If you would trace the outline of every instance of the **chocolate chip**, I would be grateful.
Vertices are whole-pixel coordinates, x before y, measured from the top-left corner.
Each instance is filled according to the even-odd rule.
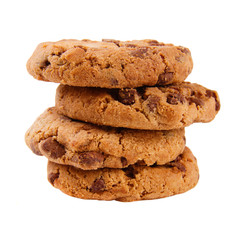
[[[220,102],[218,101],[216,92],[211,90],[206,90],[206,92],[205,96],[209,98],[212,97],[214,98],[216,103],[215,108],[216,111],[219,111],[220,109]]]
[[[203,106],[204,105],[204,101],[198,98],[193,97],[189,97],[186,99],[190,102],[188,103],[191,104],[193,103],[197,106]]]
[[[145,190],[141,193],[141,197],[142,197],[148,194],[149,193]]]
[[[136,163],[137,166],[146,166],[146,164],[144,160],[138,160]]]
[[[34,154],[41,156],[42,156],[42,154],[39,149],[38,146],[38,142],[37,142],[32,139],[31,138],[30,144],[30,148]]]
[[[149,43],[148,44],[151,46],[164,46],[164,44],[162,43],[160,43],[156,40],[151,40],[147,42]]]
[[[173,162],[172,161],[171,166],[178,168],[180,171],[185,172],[186,172],[186,168],[185,167],[182,163],[178,162]]]
[[[120,47],[120,41],[119,40],[109,39],[102,39],[102,43],[103,42],[113,43],[119,47]]]
[[[133,44],[127,44],[124,46],[131,48],[136,48],[137,46]]]
[[[51,137],[50,137],[45,140],[41,142],[41,147],[43,151],[50,155],[51,158],[56,159],[61,157],[65,154],[65,150],[64,146]]]
[[[220,103],[216,100],[215,110],[218,111],[220,110]]]
[[[138,92],[134,89],[121,89],[120,91],[119,89],[118,96],[118,100],[122,103],[126,105],[131,105],[135,103],[135,94]]]
[[[167,72],[163,73],[159,75],[157,84],[162,85],[160,84],[164,84],[170,82],[173,78],[173,74],[174,76],[173,72]]]
[[[121,157],[121,162],[123,167],[124,167],[128,165],[128,162],[126,158],[125,157]]]
[[[98,166],[96,167],[102,166],[104,159],[104,155],[98,152],[82,152],[75,155],[71,158],[71,161],[76,163],[80,163],[88,167],[89,167]]]
[[[182,155],[180,155],[182,154],[178,155],[176,159],[171,162],[177,162],[181,160],[182,159]]]
[[[182,155],[179,155],[175,160],[170,162],[166,164],[166,166],[175,167],[179,169],[180,171],[185,172],[186,172],[186,167],[181,163],[180,162],[181,158],[182,160]]]
[[[212,97],[214,97],[214,92],[211,90],[206,90],[205,96],[209,98]]]
[[[191,96],[197,97],[198,98],[202,97],[202,93],[197,91],[191,90]]]
[[[123,171],[124,171],[126,176],[130,178],[134,179],[136,174],[138,174],[138,171],[131,166],[130,166],[127,168],[123,169]]]
[[[137,49],[132,51],[131,54],[132,56],[140,58],[144,58],[144,54],[147,53],[148,49],[147,47],[139,47],[141,48],[137,48]]]
[[[156,110],[160,100],[160,97],[153,95],[148,97],[148,102],[147,106],[148,106],[150,112],[154,112]]]
[[[54,181],[58,178],[59,178],[59,173],[51,173],[48,175],[48,179],[51,184],[54,185]]]
[[[105,182],[101,177],[100,179],[96,179],[92,184],[90,190],[95,193],[99,193],[105,190],[106,186],[105,187]]]
[[[184,103],[185,99],[184,100],[184,96],[179,93],[170,93],[169,95],[168,93],[167,99],[167,103],[174,105],[177,105],[180,101],[180,103]]]
[[[179,46],[178,48],[181,52],[185,54],[190,55],[190,53],[189,49],[185,48],[186,47]]]

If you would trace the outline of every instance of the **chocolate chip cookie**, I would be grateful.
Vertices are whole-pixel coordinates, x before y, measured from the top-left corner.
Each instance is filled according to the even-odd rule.
[[[162,85],[184,81],[191,72],[193,65],[190,50],[184,47],[161,43],[155,40],[146,40],[122,41],[105,39],[101,41],[81,40],[63,40],[56,42],[46,42],[39,44],[31,57],[28,61],[27,66],[28,72],[35,78],[39,80],[55,82],[73,86],[90,87],[115,88],[129,88],[145,86]]]
[[[55,108],[49,108],[37,119],[27,132],[25,138],[27,145],[35,154],[46,156],[50,161],[62,164],[71,165],[86,170],[102,168],[125,168],[133,164],[143,165],[164,164],[173,160],[184,151],[185,143],[184,129],[173,130],[169,131],[153,131],[135,130],[120,128],[103,127],[78,121],[73,120],[57,113]]]
[[[195,122],[208,122],[214,119],[220,108],[220,102],[217,92],[208,89],[200,85],[192,83],[184,82],[185,83],[174,84],[163,87],[145,87],[133,89],[111,89],[89,88],[73,87],[64,85],[60,85],[57,89],[56,98],[56,107],[59,113],[63,114],[71,118],[93,123],[100,125],[106,125],[116,127],[122,127],[135,129],[158,130],[164,130],[175,129],[185,127]]]
[[[164,165],[158,166],[159,165],[147,166],[132,165],[124,169],[113,169],[107,168],[95,170],[82,170],[72,166],[56,164],[50,161],[48,163],[48,180],[52,185],[68,195],[84,199],[110,200],[127,201],[131,201],[162,198],[170,196],[188,191],[197,184],[199,177],[199,173],[196,159],[188,148],[185,148],[184,152],[173,161]]]

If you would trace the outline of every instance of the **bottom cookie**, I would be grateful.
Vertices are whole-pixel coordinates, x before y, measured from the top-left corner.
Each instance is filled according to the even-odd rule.
[[[154,199],[166,197],[185,192],[191,189],[197,184],[199,177],[199,173],[196,159],[190,150],[186,147],[183,153],[177,157],[174,161],[161,166],[156,165],[150,166],[133,165],[123,169],[114,169],[106,168],[95,170],[82,170],[72,166],[58,164],[48,161],[48,179],[51,184],[66,194],[75,197],[85,199],[107,200],[128,201],[132,201]]]

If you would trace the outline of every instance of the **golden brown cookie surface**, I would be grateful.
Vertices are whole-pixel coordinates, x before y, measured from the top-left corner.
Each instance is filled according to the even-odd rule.
[[[163,87],[145,87],[133,89],[111,89],[89,88],[74,87],[62,85],[58,87],[56,95],[56,107],[59,113],[63,114],[71,118],[93,123],[100,125],[105,125],[115,127],[122,127],[135,129],[156,130],[166,130],[186,127],[195,122],[208,122],[214,119],[220,108],[220,102],[217,92],[208,89],[200,85],[192,83],[184,82],[185,83],[174,84]]]
[[[196,159],[188,148],[186,147],[183,154],[179,155],[176,160],[161,166],[155,166],[151,167],[147,166],[139,166],[133,165],[123,169],[110,169],[108,168],[88,171],[79,169],[71,166],[57,164],[50,161],[48,163],[48,180],[52,185],[68,195],[84,199],[110,200],[127,201],[131,201],[162,198],[170,196],[188,191],[197,184],[199,177],[199,173]]]
[[[110,168],[123,168],[136,163],[145,165],[164,164],[173,160],[184,151],[185,143],[184,129],[173,130],[169,131],[149,131],[125,129],[121,128],[102,127],[78,121],[74,121],[64,116],[57,113],[55,108],[50,108],[41,115],[37,119],[26,133],[26,143],[33,152],[38,155],[44,155],[51,161],[62,164],[70,165],[87,170],[109,167]]]
[[[164,85],[172,83],[184,81],[191,72],[193,67],[193,63],[189,49],[179,46],[161,43],[155,40],[146,40],[122,41],[105,39],[101,41],[81,40],[63,40],[56,42],[47,42],[39,44],[31,57],[28,61],[27,66],[28,72],[35,78],[39,80],[55,82],[73,86],[90,87],[113,88],[139,87],[143,86]]]

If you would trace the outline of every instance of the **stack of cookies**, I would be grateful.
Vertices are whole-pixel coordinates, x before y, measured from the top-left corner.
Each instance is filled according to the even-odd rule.
[[[36,155],[43,155],[48,158],[48,180],[52,185],[68,195],[84,199],[131,201],[161,198],[185,192],[192,188],[198,183],[199,173],[196,159],[191,152],[185,145],[185,137],[184,128],[195,122],[207,122],[212,121],[220,108],[218,93],[195,83],[183,82],[191,72],[193,67],[190,51],[184,47],[161,43],[155,40],[129,41],[121,41],[105,39],[101,42],[86,40],[65,40],[41,43],[36,49],[27,64],[28,71],[35,79],[60,83],[57,89],[55,107],[50,108],[40,115],[27,132],[25,138],[28,146]]]

